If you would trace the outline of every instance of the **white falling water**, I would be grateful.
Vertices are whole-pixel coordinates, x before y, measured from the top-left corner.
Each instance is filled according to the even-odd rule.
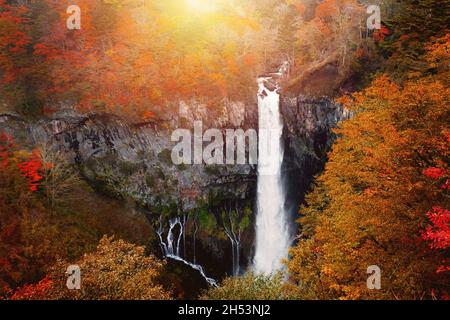
[[[179,261],[198,271],[200,274],[210,286],[217,287],[217,282],[213,279],[208,277],[205,273],[203,267],[197,264],[187,261],[181,257],[180,252],[180,245],[184,230],[184,226],[183,222],[180,217],[173,218],[169,220],[169,228],[167,232],[167,236],[164,238],[164,230],[163,226],[162,217],[160,217],[159,229],[157,230],[157,234],[165,257],[175,260]],[[174,234],[176,226],[178,229],[178,234]]]
[[[254,271],[257,273],[270,274],[279,270],[283,269],[282,259],[287,258],[290,241],[287,218],[284,210],[285,198],[281,175],[281,168],[283,157],[282,133],[283,125],[280,113],[280,98],[277,87],[271,91],[266,87],[274,87],[273,83],[269,86],[271,77],[260,77],[258,81],[259,88],[258,97],[259,119],[259,147],[257,201],[256,236],[256,244],[254,260]],[[280,72],[274,76],[281,76],[283,72],[280,68]]]

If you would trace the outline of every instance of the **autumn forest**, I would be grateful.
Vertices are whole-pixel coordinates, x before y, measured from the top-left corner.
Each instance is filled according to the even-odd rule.
[[[0,300],[450,300],[450,14],[450,1],[439,0],[0,0]],[[244,155],[259,150],[259,163],[213,162],[236,151],[219,139],[246,130]],[[174,132],[192,133],[193,162],[174,162]],[[202,123],[201,158],[196,155],[197,124]],[[272,148],[265,152],[263,131],[270,125]],[[273,173],[265,175],[261,161],[267,159],[276,162]],[[251,131],[260,142],[252,150]]]

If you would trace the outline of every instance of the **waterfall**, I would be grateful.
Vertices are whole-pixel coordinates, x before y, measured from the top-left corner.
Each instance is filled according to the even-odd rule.
[[[285,200],[281,174],[281,169],[284,152],[282,142],[283,125],[280,112],[280,97],[278,92],[279,88],[276,79],[284,74],[286,66],[284,64],[278,73],[258,78],[259,91],[258,96],[259,122],[259,149],[257,195],[256,240],[255,254],[253,264],[254,271],[258,273],[270,274],[283,268],[282,259],[287,258],[290,240],[288,221],[284,208]]]
[[[159,227],[157,233],[162,250],[165,257],[181,262],[198,271],[208,284],[211,286],[217,287],[217,284],[215,280],[206,276],[203,267],[197,264],[189,262],[181,257],[180,252],[181,239],[184,238],[185,232],[185,227],[186,219],[181,220],[180,216],[169,220],[169,228],[167,232],[167,236],[164,238],[164,233],[163,220],[161,215],[159,222]],[[175,232],[177,226],[179,229],[177,235]]]

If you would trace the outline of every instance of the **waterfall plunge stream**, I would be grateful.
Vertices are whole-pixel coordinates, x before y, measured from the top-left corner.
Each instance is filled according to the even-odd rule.
[[[259,150],[258,173],[257,200],[256,237],[256,244],[253,268],[256,273],[271,274],[282,269],[282,259],[287,258],[290,239],[288,221],[284,207],[285,201],[285,194],[282,181],[281,169],[284,152],[282,142],[283,125],[280,112],[280,96],[278,92],[279,88],[273,78],[283,76],[286,67],[284,64],[278,73],[258,78],[259,91],[258,96],[259,122]]]

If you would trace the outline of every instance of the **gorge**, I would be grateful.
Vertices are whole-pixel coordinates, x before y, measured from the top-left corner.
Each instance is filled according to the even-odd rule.
[[[167,125],[175,129],[182,123],[193,123],[197,119],[203,119],[210,127],[237,128],[258,128],[258,112],[255,104],[246,105],[236,102],[223,104],[223,118],[210,118],[207,113],[191,112],[202,108],[196,102],[189,104],[183,102],[180,106],[181,112],[174,118],[150,125],[135,125],[112,115],[102,114],[79,114],[69,108],[49,118],[38,121],[28,121],[12,113],[0,115],[0,129],[13,135],[17,142],[30,147],[43,146],[59,151],[78,167],[84,178],[101,193],[131,201],[137,214],[144,214],[160,239],[158,247],[162,246],[161,254],[202,267],[199,273],[206,274],[205,278],[219,280],[225,275],[230,275],[247,270],[252,264],[256,234],[253,226],[258,225],[256,213],[257,191],[261,192],[265,185],[256,183],[257,167],[248,164],[231,166],[210,166],[206,165],[180,166],[173,165],[170,160],[170,151],[173,146]],[[342,107],[324,99],[307,99],[301,96],[282,95],[280,99],[280,119],[286,124],[279,136],[285,147],[284,157],[277,153],[280,173],[286,182],[286,199],[284,205],[281,199],[276,205],[270,196],[260,200],[269,201],[282,212],[280,207],[284,206],[286,221],[279,228],[285,228],[288,223],[294,228],[299,200],[308,188],[314,174],[321,168],[334,137],[331,131],[346,115]],[[266,265],[262,261],[256,269],[267,273],[279,266],[278,255],[274,260]],[[236,246],[238,238],[232,240],[222,237],[230,227],[240,227],[239,245]],[[279,257],[286,256],[286,247],[291,239],[284,238]],[[269,180],[270,185],[276,182]]]

